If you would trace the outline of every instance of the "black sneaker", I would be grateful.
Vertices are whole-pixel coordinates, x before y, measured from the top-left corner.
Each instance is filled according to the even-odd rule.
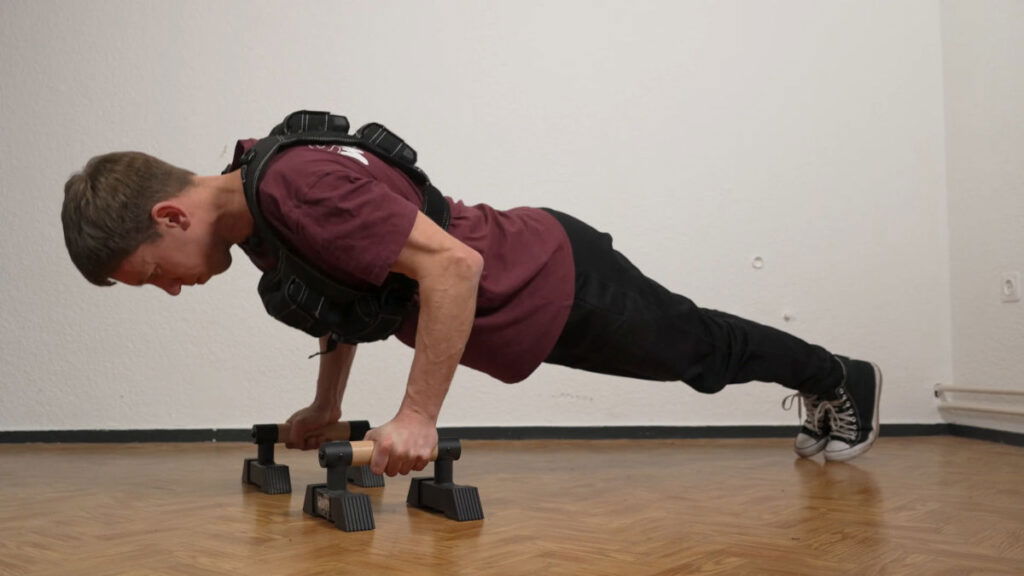
[[[829,410],[825,409],[823,401],[818,396],[809,394],[795,393],[783,399],[782,406],[783,410],[790,410],[794,401],[799,397],[802,403],[798,405],[798,413],[806,413],[805,417],[801,415],[802,425],[794,443],[794,451],[803,458],[809,458],[819,453],[826,448],[829,438],[830,424],[828,416],[830,414]]]
[[[831,461],[842,461],[849,460],[867,451],[877,438],[879,427],[879,404],[882,382],[882,375],[878,366],[873,363],[837,356],[844,369],[844,380],[831,397],[823,399],[823,411],[828,412],[830,429],[829,440],[825,449],[825,459]]]

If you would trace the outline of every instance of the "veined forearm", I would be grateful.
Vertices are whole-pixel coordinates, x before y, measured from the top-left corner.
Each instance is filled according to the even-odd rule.
[[[436,422],[442,405],[470,334],[475,314],[478,287],[482,264],[477,253],[465,257],[455,258],[437,273],[419,280],[420,308],[414,356],[405,396],[400,411],[411,411]]]

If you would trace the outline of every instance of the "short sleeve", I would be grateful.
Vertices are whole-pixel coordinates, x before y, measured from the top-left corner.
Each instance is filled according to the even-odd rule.
[[[379,181],[342,170],[332,170],[310,178],[289,176],[286,172],[276,175],[269,173],[261,184],[261,206],[266,216],[295,250],[324,272],[343,282],[353,279],[375,285],[382,284],[409,237],[420,208]]]

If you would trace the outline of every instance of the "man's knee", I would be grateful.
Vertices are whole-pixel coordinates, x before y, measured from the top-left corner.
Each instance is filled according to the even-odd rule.
[[[688,334],[688,340],[684,357],[681,380],[700,393],[711,394],[721,391],[726,385],[731,383],[739,361],[735,341],[736,337],[735,332],[726,320],[714,310],[695,308],[693,312],[698,318],[697,322],[690,323],[691,329]]]

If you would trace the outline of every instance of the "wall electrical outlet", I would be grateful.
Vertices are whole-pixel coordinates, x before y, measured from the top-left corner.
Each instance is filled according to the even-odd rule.
[[[1021,272],[1007,272],[1002,275],[1001,292],[1001,298],[1003,302],[1017,302],[1021,300]]]

